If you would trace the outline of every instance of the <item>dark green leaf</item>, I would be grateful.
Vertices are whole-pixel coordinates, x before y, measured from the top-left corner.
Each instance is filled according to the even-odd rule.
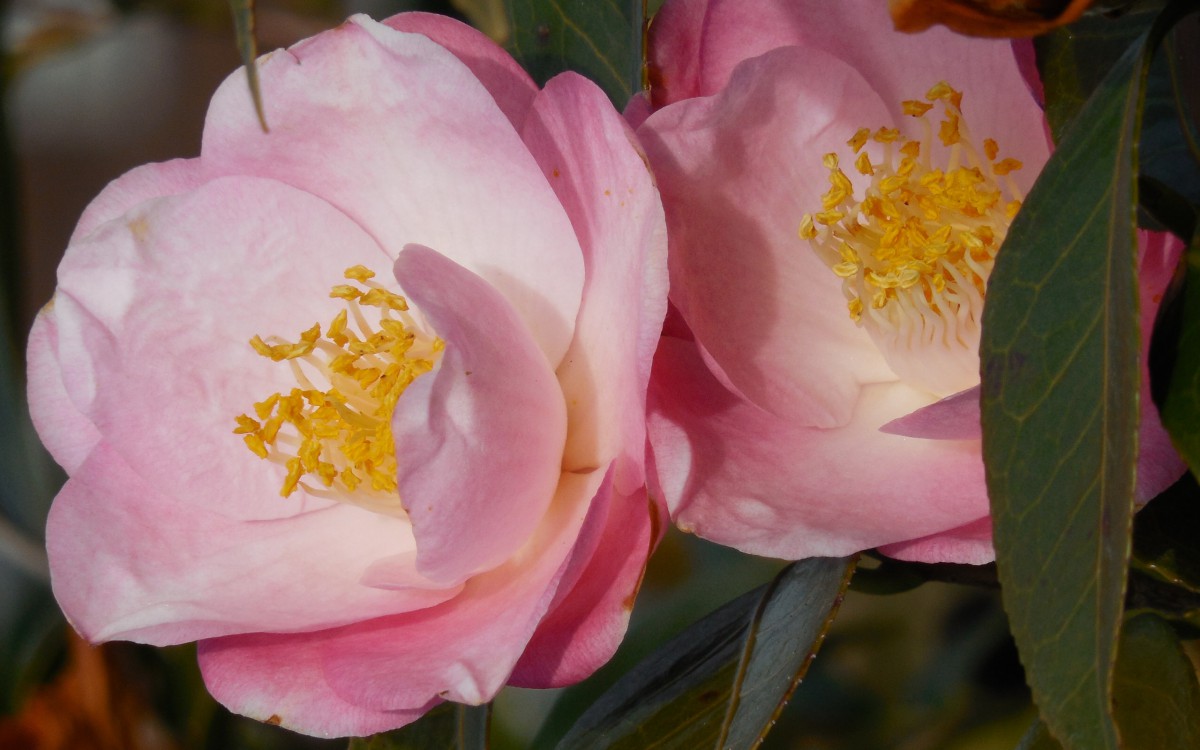
[[[247,81],[250,93],[262,131],[267,132],[268,128],[264,112],[256,65],[257,51],[257,42],[255,30],[255,0],[229,0],[234,22],[238,49],[247,73]]]
[[[1067,125],[1075,118],[1091,94],[1121,56],[1151,25],[1158,9],[1143,7],[1123,15],[1116,19],[1093,15],[1034,39],[1037,63],[1046,98],[1046,114],[1055,142],[1059,142]]]
[[[1193,49],[1200,45],[1200,16],[1193,16],[1180,22],[1167,38],[1155,56],[1147,83],[1142,130],[1139,147],[1139,171],[1144,179],[1169,191],[1171,197],[1180,198],[1193,208],[1200,207],[1200,145],[1196,131],[1196,112],[1187,94],[1200,86],[1200,54]],[[1163,204],[1164,196],[1152,188],[1151,192],[1141,196],[1141,201],[1149,210],[1151,216],[1165,220],[1165,227],[1180,233],[1182,227],[1179,221],[1171,221],[1171,206]],[[1181,234],[1185,238],[1191,235],[1190,231]]]
[[[1200,747],[1200,689],[1194,667],[1182,648],[1174,630],[1160,618],[1149,614],[1132,617],[1123,627],[1113,687],[1115,715],[1125,750],[1162,750]],[[1061,746],[1050,735],[1041,721],[1036,721],[1017,750],[1060,750]]]
[[[431,710],[415,723],[396,730],[350,741],[349,750],[485,750],[488,746],[488,735],[490,719],[490,704],[476,707],[446,702]]]
[[[1164,425],[1170,434],[1175,445],[1195,475],[1200,476],[1200,229],[1196,229],[1186,253],[1186,269],[1179,337],[1175,352],[1175,360],[1161,414]]]
[[[1200,689],[1194,668],[1181,646],[1174,630],[1160,618],[1148,614],[1134,617],[1127,622],[1122,632],[1118,665],[1114,678],[1114,698],[1116,718],[1121,730],[1123,747],[1129,750],[1161,750],[1169,748],[1200,748]]]
[[[1052,734],[1069,749],[1117,750],[1117,736],[1110,712],[1111,678],[1125,589],[1133,499],[1138,419],[1139,327],[1136,297],[1135,154],[1149,55],[1184,5],[1177,1],[1155,23],[1152,40],[1136,43],[1109,72],[1067,129],[1013,224],[989,281],[981,347],[984,458],[995,529],[998,568],[1005,604],[1034,698]]]
[[[655,748],[755,748],[807,668],[837,610],[854,568],[854,559],[813,558],[789,565],[772,583],[732,601],[686,630],[624,676],[581,717],[558,747],[573,750],[585,748]]]
[[[587,76],[603,89],[618,108],[622,108],[641,87],[642,53],[642,32],[645,15],[645,0],[505,0],[510,30],[508,49],[540,85],[562,71],[572,70]]]

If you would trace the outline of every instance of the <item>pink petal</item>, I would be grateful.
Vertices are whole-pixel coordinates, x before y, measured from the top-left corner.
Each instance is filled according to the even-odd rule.
[[[391,711],[368,708],[348,701],[333,690],[326,681],[321,656],[323,632],[282,637],[272,634],[260,634],[200,641],[197,653],[202,675],[210,693],[231,711],[262,721],[313,736],[326,737],[364,736],[397,728],[413,722],[440,701],[432,699],[427,705]]]
[[[159,489],[150,486],[105,444],[99,445],[73,475],[55,500],[48,520],[47,539],[55,597],[75,628],[91,641],[122,639],[165,645],[230,634],[263,630],[294,631],[333,627],[371,617],[429,607],[454,596],[459,588],[386,590],[361,585],[359,580],[375,560],[413,548],[412,534],[405,520],[346,505],[275,521],[239,522],[202,508],[185,506]]]
[[[1025,191],[1048,156],[1042,113],[1029,94],[1009,41],[967,38],[937,27],[918,34],[895,33],[885,4],[876,0],[721,0],[692,0],[676,4],[667,3],[652,27],[651,59],[662,75],[662,91],[656,92],[656,105],[717,93],[726,87],[739,63],[781,46],[799,46],[808,54],[819,51],[838,57],[856,70],[872,87],[893,116],[888,121],[900,122],[900,101],[921,97],[933,84],[944,79],[964,93],[963,113],[977,138],[998,138],[1003,156],[1013,156],[1032,166],[1014,174]],[[858,126],[877,127],[885,122],[864,122]]]
[[[100,228],[70,247],[60,269],[54,312],[57,328],[57,357],[71,406],[93,423],[111,446],[151,486],[179,502],[242,519],[278,518],[329,505],[329,501],[297,493],[287,500],[279,497],[284,468],[256,458],[233,432],[234,418],[274,392],[289,392],[297,383],[289,368],[260,356],[247,343],[253,335],[280,335],[292,340],[316,322],[328,323],[343,306],[329,298],[329,288],[342,281],[342,270],[358,263],[381,270],[388,259],[369,236],[345,216],[314,196],[271,181],[249,178],[217,179],[190,193],[147,203]]]
[[[849,421],[842,427],[827,429],[804,427],[774,416],[729,394],[702,366],[693,344],[664,338],[657,356],[651,385],[648,429],[662,488],[679,527],[714,541],[756,554],[792,559],[814,556],[837,556],[948,530],[987,514],[988,506],[979,441],[924,440],[880,433],[879,426],[928,402],[928,396],[899,383],[865,386]]]
[[[885,424],[880,429],[884,433],[934,440],[979,440],[983,436],[980,421],[980,387],[976,386],[959,393],[949,396]]]
[[[992,544],[992,527],[990,517],[985,516],[956,528],[926,537],[884,546],[879,549],[884,554],[897,559],[933,563],[947,562],[979,565],[991,562],[996,558]]]
[[[1151,396],[1148,365],[1150,341],[1156,316],[1165,292],[1184,250],[1183,242],[1167,233],[1139,232],[1139,288],[1142,364],[1140,398],[1141,416],[1138,441],[1139,453],[1135,495],[1138,503],[1148,502],[1180,478],[1186,470],[1186,465],[1175,450],[1167,433]]]
[[[796,234],[802,215],[820,207],[820,197],[827,189],[827,171],[819,165],[823,154],[843,148],[845,140],[864,122],[886,122],[888,115],[864,82],[841,61],[822,53],[784,47],[739,67],[732,84],[719,96],[685,101],[655,113],[639,131],[656,173],[666,209],[670,241],[671,296],[704,349],[738,391],[763,408],[808,425],[833,426],[847,421],[862,384],[896,379],[869,336],[851,321],[839,280]]]
[[[58,338],[53,300],[36,317],[29,337],[27,355],[28,399],[32,421],[44,444],[57,463],[70,474],[75,472],[102,438],[93,423],[77,409],[71,401],[64,386],[61,368],[57,358]]]
[[[588,518],[570,557],[554,603],[534,634],[509,683],[521,687],[557,687],[583,680],[610,659],[623,638],[648,557],[659,539],[657,512],[642,489],[631,495],[619,495],[606,483],[592,502]]]
[[[583,266],[574,232],[547,182],[494,97],[453,54],[421,35],[403,33],[358,15],[341,26],[258,61],[271,132],[263,134],[249,104],[243,75],[230,76],[214,95],[203,136],[202,162],[208,174],[251,174],[271,177],[326,199],[364,227],[393,259],[407,243],[428,245],[485,279],[512,303],[552,363],[557,364],[569,344],[583,284]]]
[[[524,545],[549,505],[559,479],[567,422],[562,392],[541,350],[505,298],[479,277],[427,247],[408,246],[394,265],[397,278],[446,344],[438,369],[410,385],[397,405],[393,419],[400,496],[412,522],[418,549],[417,567],[423,576],[445,583],[460,582],[476,572],[497,566]]]
[[[645,389],[666,306],[666,229],[658,195],[631,131],[597,87],[578,75],[564,74],[551,80],[535,102],[523,136],[570,218],[584,252],[586,278],[583,300],[570,349],[556,372],[568,405],[568,431],[563,466],[568,471],[594,470],[618,458],[615,475],[618,492],[630,494],[643,485]]]
[[[506,52],[487,36],[470,26],[440,14],[408,11],[385,19],[382,23],[399,31],[425,35],[454,54],[488,90],[516,130],[520,131],[538,89],[536,85],[522,67]]]
[[[234,711],[258,716],[277,714],[284,725],[308,732],[343,733],[345,725],[344,706],[350,704],[358,716],[372,716],[369,712],[422,710],[436,698],[479,704],[492,698],[506,680],[552,600],[563,571],[565,557],[579,533],[589,506],[604,477],[599,471],[585,476],[565,474],[556,499],[524,554],[472,580],[456,599],[428,610],[363,622],[352,626],[312,634],[239,636],[201,643],[201,666],[211,694]],[[305,681],[282,678],[275,669],[292,661],[304,666]]]
[[[183,193],[198,187],[204,182],[197,159],[177,159],[166,162],[146,164],[135,168],[108,184],[104,189],[87,207],[80,218],[70,240],[70,244],[76,244],[102,224],[119,217],[143,203],[152,199]]]

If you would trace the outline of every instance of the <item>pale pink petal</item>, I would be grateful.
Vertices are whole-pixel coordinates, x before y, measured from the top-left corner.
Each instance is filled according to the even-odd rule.
[[[248,343],[252,335],[279,335],[293,341],[316,322],[326,325],[343,306],[328,295],[348,265],[363,264],[385,273],[389,260],[369,236],[340,212],[309,194],[266,180],[251,178],[217,179],[190,193],[149,202],[102,226],[71,247],[60,268],[54,311],[58,333],[58,359],[70,402],[149,485],[180,502],[242,519],[278,518],[329,505],[329,501],[296,493],[286,500],[278,496],[285,472],[281,466],[256,458],[233,432],[235,417],[275,392],[288,392],[298,384],[289,367],[257,355]]]
[[[100,194],[90,202],[80,218],[70,239],[70,245],[79,242],[100,225],[117,218],[148,200],[183,193],[200,186],[204,182],[197,159],[176,159],[167,162],[146,164],[135,168],[108,184]]]
[[[978,440],[982,438],[980,419],[980,387],[976,386],[959,393],[949,396],[885,424],[879,429],[886,433],[917,438],[939,440]]]
[[[565,405],[553,371],[522,321],[503,296],[476,275],[427,247],[409,246],[395,263],[395,276],[446,345],[438,368],[409,386],[394,411],[393,428],[398,466],[398,488],[417,540],[419,573],[433,580],[452,584],[501,563],[525,544],[549,506],[558,482],[567,424]]]
[[[102,438],[93,423],[76,408],[67,395],[60,366],[57,359],[58,341],[57,325],[52,301],[36,316],[28,341],[27,364],[28,402],[32,421],[43,443],[57,463],[68,473],[74,473]]]
[[[934,83],[944,80],[964,92],[963,112],[976,138],[997,138],[1003,155],[1017,158],[1032,166],[1014,174],[1023,190],[1027,190],[1049,153],[1041,110],[1030,96],[1009,41],[967,38],[937,26],[919,34],[895,33],[885,3],[876,0],[710,0],[668,4],[653,26],[652,59],[664,78],[655,104],[677,101],[682,98],[711,95],[725,88],[739,63],[781,46],[798,46],[808,55],[818,51],[839,57],[862,75],[892,114],[888,121],[859,123],[865,128],[901,121],[900,101],[921,97]],[[801,70],[808,75],[821,75],[801,63]],[[678,82],[679,94],[672,88]]]
[[[514,686],[547,688],[570,684],[586,678],[610,658],[622,640],[648,558],[659,538],[657,512],[642,489],[629,496],[616,493],[610,484],[605,484],[592,503],[588,519],[568,562],[568,569],[559,585],[557,598],[530,641],[509,682]],[[602,537],[591,529],[597,525],[602,532]]]
[[[413,722],[440,701],[432,698],[427,705],[389,711],[369,708],[347,701],[327,684],[321,656],[326,632],[283,637],[268,633],[199,641],[197,654],[202,676],[209,691],[216,700],[235,712],[268,723],[313,736],[324,737],[364,736],[393,729]]]
[[[327,628],[368,618],[432,606],[456,595],[458,587],[388,590],[361,585],[360,579],[377,558],[413,549],[412,534],[405,519],[376,514],[354,506],[341,505],[287,519],[251,523],[233,521],[220,514],[176,502],[160,488],[151,487],[108,447],[102,443],[72,476],[54,502],[48,520],[47,539],[55,597],[75,628],[91,641],[122,639],[165,645],[230,634],[270,630],[285,632]]]
[[[476,704],[490,699],[505,681],[554,595],[564,571],[564,557],[580,532],[590,500],[598,491],[603,475],[597,472],[586,476],[564,475],[556,501],[531,542],[530,554],[508,561],[503,567],[473,579],[456,599],[431,609],[313,634],[238,636],[201,643],[200,657],[207,686],[217,699],[235,711],[256,716],[278,715],[285,725],[319,733],[342,734],[347,704],[354,707],[348,717],[362,722],[364,712],[423,709],[437,696]],[[303,673],[305,680],[285,679]],[[296,670],[283,666],[295,662]]]
[[[511,302],[553,365],[559,362],[570,341],[583,283],[583,263],[572,227],[538,167],[493,96],[453,54],[422,35],[403,33],[358,15],[341,26],[258,61],[270,133],[262,133],[249,103],[243,74],[231,76],[215,93],[206,122],[201,159],[207,174],[251,174],[270,177],[322,197],[356,220],[394,258],[407,243],[430,246],[485,279]]]
[[[880,433],[879,426],[928,402],[930,397],[899,383],[865,386],[849,420],[843,427],[828,429],[804,427],[777,417],[731,395],[706,373],[693,344],[664,338],[657,356],[651,385],[648,429],[662,487],[678,525],[703,537],[751,553],[789,559],[850,554],[855,551],[924,536],[962,525],[989,512],[979,441],[924,440]]]
[[[684,101],[656,113],[638,130],[655,170],[667,213],[670,246],[671,297],[703,347],[738,391],[763,408],[806,425],[833,426],[847,421],[862,384],[896,379],[868,335],[851,321],[839,279],[796,234],[803,214],[820,209],[820,197],[828,188],[827,173],[821,166],[822,154],[840,149],[863,122],[886,121],[887,113],[858,74],[832,56],[785,47],[753,60],[739,68],[731,85],[717,97]]]
[[[1142,369],[1139,401],[1141,412],[1138,441],[1139,455],[1135,495],[1138,503],[1148,502],[1180,478],[1186,470],[1186,465],[1174,448],[1151,396],[1148,365],[1151,336],[1158,309],[1184,250],[1183,242],[1171,234],[1139,231],[1139,289]]]
[[[923,538],[882,546],[880,552],[896,559],[933,563],[947,562],[979,565],[991,562],[996,558],[992,544],[992,526],[990,517],[985,516],[959,527]]]
[[[505,682],[556,595],[558,584],[567,570],[567,558],[585,520],[589,501],[596,496],[607,472],[594,472],[585,475],[563,474],[556,497],[524,552],[493,570],[472,578],[456,599],[428,610],[365,622],[331,632],[321,648],[327,679],[335,691],[356,704],[386,710],[422,705],[434,696],[475,705],[490,700]]]
[[[593,470],[617,459],[614,478],[619,492],[629,494],[645,483],[643,474],[645,389],[666,306],[666,228],[655,186],[630,130],[596,86],[573,73],[552,78],[535,102],[523,136],[572,221],[584,252],[586,278],[584,296],[571,346],[556,373],[568,406],[568,433],[562,468],[569,471]]]
[[[381,23],[400,31],[425,35],[450,51],[467,66],[492,95],[498,105],[516,129],[520,130],[538,89],[528,74],[513,58],[491,39],[472,27],[440,14],[419,12],[406,12],[386,19]]]

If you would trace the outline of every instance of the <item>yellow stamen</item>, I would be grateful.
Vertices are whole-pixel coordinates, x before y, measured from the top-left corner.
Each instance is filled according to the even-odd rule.
[[[391,416],[403,391],[417,378],[433,369],[443,347],[441,340],[423,335],[409,315],[406,299],[371,281],[375,273],[360,265],[345,270],[345,277],[368,288],[345,284],[332,287],[330,297],[345,300],[348,308],[335,315],[323,336],[319,323],[301,333],[297,342],[254,336],[249,342],[257,353],[275,361],[289,361],[299,385],[288,392],[275,393],[252,406],[257,419],[245,414],[237,415],[235,433],[240,435],[254,454],[287,466],[280,494],[286,497],[302,486],[311,492],[324,492],[304,482],[309,477],[345,501],[398,506],[395,447],[391,429]],[[363,313],[363,307],[376,307],[378,330],[373,329]],[[310,384],[318,379],[329,384],[325,391]],[[349,319],[354,318],[357,330],[350,328]]]
[[[830,174],[830,188],[821,201],[821,211],[803,216],[799,232],[841,281],[852,320],[891,331],[912,330],[913,315],[919,327],[928,325],[952,332],[968,318],[977,326],[988,275],[1011,220],[1021,205],[1010,182],[996,180],[1022,167],[1019,161],[1008,158],[998,161],[999,145],[992,139],[983,140],[981,150],[973,144],[961,111],[962,94],[942,81],[930,89],[924,97],[931,103],[909,100],[901,103],[904,113],[925,123],[923,139],[903,139],[898,129],[861,127],[847,143],[856,154],[855,165],[870,182],[860,200],[839,167],[837,154],[825,154],[821,161]],[[934,133],[949,150],[946,165],[939,169],[929,164]],[[868,139],[884,144],[882,162],[861,151]],[[934,106],[941,107],[941,120],[936,131],[925,118]]]

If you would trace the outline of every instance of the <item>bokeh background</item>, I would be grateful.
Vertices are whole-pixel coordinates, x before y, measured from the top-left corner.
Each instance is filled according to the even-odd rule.
[[[313,740],[231,715],[206,695],[189,645],[160,650],[127,643],[90,647],[75,638],[52,599],[43,543],[45,516],[63,476],[38,444],[25,409],[23,350],[32,319],[53,294],[55,269],[79,213],[107,182],[140,163],[197,155],[207,100],[223,78],[240,64],[225,0],[11,0],[1,8],[3,72],[0,82],[0,350],[0,748],[99,748],[116,750],[162,748],[343,748],[346,742]],[[1033,715],[994,587],[925,582],[880,571],[867,559],[813,667],[768,740],[767,748],[1007,749],[1015,746]],[[552,747],[585,707],[622,672],[694,621],[728,600],[771,579],[784,563],[749,557],[671,532],[653,560],[626,641],[614,662],[583,685],[560,691],[505,690],[497,700],[493,721],[494,748]],[[361,11],[380,18],[406,10],[434,11],[471,19],[495,36],[504,34],[503,3],[493,0],[258,0],[259,51],[287,45]]]

